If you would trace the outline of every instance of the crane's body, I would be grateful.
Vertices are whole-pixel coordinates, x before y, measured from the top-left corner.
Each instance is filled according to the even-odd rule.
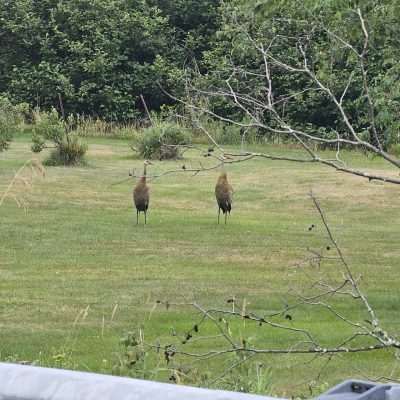
[[[227,215],[230,214],[232,207],[233,193],[233,189],[231,185],[230,185],[228,181],[226,172],[222,172],[218,179],[215,189],[215,193],[218,206],[218,225],[219,223],[221,209],[225,217],[225,225],[227,221]]]
[[[133,191],[133,200],[136,208],[137,224],[139,223],[139,216],[140,212],[144,212],[144,223],[147,224],[147,213],[149,205],[150,195],[146,180],[146,166],[152,163],[148,162],[150,161],[145,160],[144,165],[144,169],[143,176],[140,178]]]

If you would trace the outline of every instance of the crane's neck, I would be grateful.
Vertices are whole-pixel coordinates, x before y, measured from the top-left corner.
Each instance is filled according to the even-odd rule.
[[[221,172],[221,173],[218,180],[219,180],[220,183],[227,182],[227,175],[225,171]]]
[[[145,164],[144,163],[143,176],[145,179],[146,177],[147,169],[147,165]]]

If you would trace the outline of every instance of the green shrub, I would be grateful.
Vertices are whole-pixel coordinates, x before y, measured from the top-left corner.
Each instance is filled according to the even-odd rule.
[[[39,152],[46,148],[46,141],[52,141],[56,145],[62,142],[63,138],[65,134],[65,127],[63,121],[59,117],[58,112],[53,108],[50,112],[46,112],[37,110],[34,113],[34,121],[32,141],[33,143],[31,148],[33,152]]]
[[[78,136],[69,134],[69,135],[64,137],[63,139],[54,150],[52,150],[48,159],[43,164],[51,166],[64,165],[68,166],[85,165],[86,163],[84,157],[87,150],[87,145],[80,142]]]
[[[8,149],[14,133],[20,130],[20,125],[24,122],[25,116],[29,111],[29,107],[26,103],[22,103],[17,105],[12,104],[7,97],[0,96],[0,152]]]
[[[80,142],[78,136],[72,132],[68,131],[65,123],[59,116],[57,111],[53,108],[50,112],[44,112],[36,111],[34,115],[34,125],[32,139],[32,151],[39,152],[47,147],[47,141],[53,142],[54,146],[49,158],[45,162],[46,165],[78,165],[84,163],[84,156],[87,150],[87,145]]]
[[[176,124],[162,123],[155,126],[150,127],[144,130],[140,136],[136,141],[133,148],[144,158],[153,159],[175,159],[181,156],[179,145],[187,145],[191,143],[191,135],[187,129]]]
[[[240,128],[239,126],[223,124],[217,124],[214,133],[214,138],[216,142],[222,145],[237,145],[241,144],[242,137]]]
[[[256,129],[244,129],[237,125],[230,124],[220,121],[208,119],[201,121],[202,125],[218,144],[223,145],[239,145],[243,143],[246,144],[252,144],[259,143],[262,139]],[[196,136],[194,140],[198,143],[205,144],[212,144],[212,143],[202,129],[196,129]]]

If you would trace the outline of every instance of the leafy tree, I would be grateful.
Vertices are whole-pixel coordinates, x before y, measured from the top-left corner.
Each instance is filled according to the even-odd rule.
[[[344,99],[344,106],[357,130],[368,135],[371,143],[378,139],[385,148],[397,140],[399,126],[395,115],[398,110],[400,94],[396,78],[398,71],[395,61],[399,56],[399,26],[395,22],[400,14],[400,6],[393,0],[378,2],[371,0],[364,2],[338,1],[317,1],[275,0],[262,3],[235,1],[227,3],[222,9],[223,22],[214,47],[205,54],[208,72],[200,76],[198,84],[204,88],[213,88],[215,92],[224,89],[227,78],[237,92],[246,93],[263,101],[265,97],[266,80],[259,77],[263,75],[264,63],[254,43],[261,44],[265,47],[272,44],[269,50],[277,59],[287,60],[301,67],[302,60],[299,45],[305,46],[313,72],[339,97],[352,77]],[[280,111],[291,124],[328,138],[337,131],[345,134],[346,128],[339,112],[327,99],[325,93],[310,88],[307,79],[275,67],[274,74],[274,90],[277,95],[303,92],[301,101],[294,103],[283,101]],[[215,96],[212,100],[212,108],[221,115],[243,119],[244,113],[225,98]],[[364,34],[355,6],[359,6],[365,21],[369,45],[362,57],[363,65],[356,53],[363,53]],[[233,66],[237,74],[232,74]]]
[[[167,17],[170,25],[174,30],[174,39],[177,45],[177,50],[180,61],[186,65],[195,65],[201,68],[202,66],[203,52],[210,49],[214,40],[216,31],[219,29],[221,16],[219,8],[221,4],[221,0],[179,0],[175,1],[171,0],[149,0],[149,4],[159,8],[163,16]]]
[[[159,89],[158,83],[160,80],[165,88],[174,91],[178,86],[179,75],[187,61],[188,54],[192,54],[193,58],[201,58],[202,50],[209,47],[211,34],[216,28],[217,10],[214,6],[218,2],[209,0],[198,1],[182,0],[177,3],[139,0],[44,0],[40,2],[32,0],[8,0],[0,3],[0,36],[2,43],[0,47],[0,92],[7,93],[13,99],[48,109],[58,104],[58,94],[62,95],[66,113],[84,113],[112,120],[125,120],[138,117],[142,106],[138,95],[143,94],[150,109],[154,109],[171,100]]]

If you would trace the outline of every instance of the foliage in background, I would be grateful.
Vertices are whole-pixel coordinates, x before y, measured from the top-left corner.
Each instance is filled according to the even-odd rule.
[[[223,3],[219,0],[149,0],[148,4],[158,8],[163,16],[167,17],[170,25],[174,30],[174,38],[177,45],[177,54],[181,63],[187,66],[203,69],[203,52],[209,49],[211,44],[210,39],[214,38],[215,32],[219,29],[220,23],[220,14],[219,6]]]
[[[180,146],[185,145],[189,145],[191,142],[191,136],[188,130],[184,127],[174,123],[158,123],[155,125],[143,130],[138,137],[132,147],[136,151],[144,158],[161,160],[166,159],[174,159],[179,158],[181,154],[181,150]]]
[[[213,50],[205,52],[208,73],[199,75],[196,85],[209,92],[229,91],[226,82],[228,78],[235,93],[247,94],[261,102],[265,101],[267,86],[262,56],[255,46],[262,44],[265,49],[271,44],[269,51],[275,58],[302,67],[302,61],[299,46],[305,47],[312,71],[339,98],[352,74],[352,80],[343,103],[347,113],[359,133],[373,142],[371,126],[372,120],[359,62],[353,51],[338,40],[332,40],[332,34],[341,37],[361,54],[364,43],[364,36],[356,10],[357,5],[349,1],[318,1],[277,0],[260,3],[248,2],[245,7],[242,0],[226,3],[221,9],[223,21]],[[400,15],[400,4],[392,0],[381,2],[370,0],[360,4],[362,14],[366,21],[370,44],[366,58],[367,82],[372,100],[378,136],[385,148],[398,141],[399,129],[398,115],[400,104],[400,88],[397,82],[398,70],[396,60],[400,54],[400,27],[396,22]],[[279,104],[280,115],[292,126],[301,128],[317,136],[331,138],[336,132],[344,133],[346,128],[339,112],[328,100],[326,94],[310,86],[306,78],[275,67],[271,72],[274,76],[274,93]],[[240,121],[245,116],[245,112],[228,100],[214,95],[210,96],[211,110],[222,116]],[[302,92],[295,103],[288,101],[288,95]],[[236,75],[232,77],[232,67],[236,67]],[[270,123],[266,112],[265,123]],[[267,136],[274,136],[267,132],[263,133]]]
[[[29,111],[29,106],[25,103],[21,103],[17,105],[13,105],[8,98],[0,95],[0,152],[8,149],[12,139],[13,135],[18,131],[25,119],[25,117]]]
[[[84,162],[84,156],[87,150],[87,145],[80,142],[78,136],[69,130],[67,124],[59,116],[55,108],[48,112],[38,110],[34,112],[34,120],[32,140],[32,152],[40,152],[47,147],[49,141],[53,143],[53,149],[45,163],[47,165],[77,165]]]
[[[179,87],[178,77],[190,57],[197,60],[202,51],[210,46],[210,39],[215,29],[219,1],[211,0],[170,2],[135,0],[73,0],[66,2],[55,0],[46,0],[39,2],[31,0],[11,0],[0,4],[0,35],[2,39],[0,50],[0,92],[8,93],[12,99],[29,102],[33,106],[48,109],[58,104],[58,92],[62,95],[66,114],[76,113],[100,117],[104,119],[123,121],[135,119],[141,114],[143,107],[139,99],[140,93],[144,96],[150,109],[156,108],[171,101],[159,88],[158,81],[167,89],[173,91]]]
[[[75,115],[73,118],[74,133],[81,137],[106,137],[123,138],[132,139],[137,137],[140,126],[138,124],[130,123],[122,123],[108,122],[99,118],[93,118],[89,116],[79,115]]]
[[[77,114],[123,123],[131,122],[144,116],[143,103],[138,99],[142,93],[150,110],[159,110],[162,105],[174,103],[158,86],[177,97],[184,97],[186,79],[200,74],[199,81],[204,88],[222,88],[230,74],[231,62],[248,72],[258,74],[262,69],[262,63],[244,31],[267,46],[273,36],[279,37],[274,49],[276,55],[291,62],[299,59],[291,39],[306,43],[312,38],[312,47],[307,49],[312,60],[312,68],[336,95],[342,92],[356,61],[350,48],[335,44],[322,27],[342,37],[360,52],[363,45],[362,33],[355,9],[360,7],[370,33],[370,46],[367,56],[367,78],[373,103],[378,133],[386,149],[399,141],[400,86],[398,82],[400,49],[400,6],[396,0],[354,2],[349,0],[334,1],[320,0],[273,0],[269,1],[171,0],[72,0],[68,2],[57,0],[11,0],[0,4],[0,33],[2,40],[0,51],[0,93],[4,93],[15,103],[23,102],[48,110],[58,105],[58,93],[63,97],[66,115]],[[331,137],[335,130],[344,131],[343,121],[321,92],[307,89],[296,106],[282,102],[280,111],[291,124],[323,137]],[[371,136],[368,103],[358,70],[344,100],[346,110],[360,133]],[[231,82],[238,91],[242,90],[262,99],[265,94],[265,80],[248,74]],[[273,71],[278,78],[276,93],[296,92],[307,88],[306,81],[284,71]],[[230,103],[214,97],[209,105],[222,116],[239,120],[245,116]],[[273,142],[276,138],[268,132],[256,132]]]
[[[242,145],[242,146],[250,144],[262,143],[265,138],[255,129],[245,129],[233,124],[227,124],[217,120],[203,117],[200,120],[201,125],[209,132],[217,143],[221,145]],[[193,127],[196,136],[194,140],[198,143],[205,143],[212,145],[211,141],[206,142],[207,138],[204,134],[204,132]]]

